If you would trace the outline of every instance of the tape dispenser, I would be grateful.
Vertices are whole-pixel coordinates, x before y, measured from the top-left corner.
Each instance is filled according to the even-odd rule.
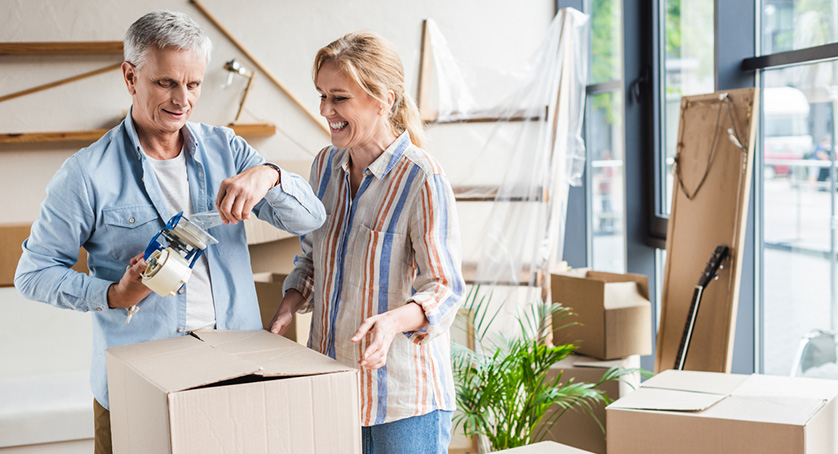
[[[145,251],[144,258],[147,263],[147,268],[142,274],[142,283],[161,296],[173,296],[179,289],[183,287],[190,277],[194,266],[204,251],[209,245],[219,243],[216,239],[197,224],[191,221],[180,212],[171,218],[162,230],[153,237]],[[167,241],[167,245],[161,244],[160,237]]]

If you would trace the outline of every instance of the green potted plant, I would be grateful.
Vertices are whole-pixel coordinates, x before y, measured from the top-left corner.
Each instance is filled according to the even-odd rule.
[[[526,306],[517,320],[520,335],[510,336],[489,333],[501,309],[491,312],[488,305],[492,295],[477,298],[479,289],[475,287],[471,290],[459,315],[467,318],[468,332],[474,339],[474,349],[452,342],[452,360],[459,414],[455,417],[455,426],[462,429],[466,436],[484,436],[493,450],[513,448],[542,440],[554,423],[569,409],[584,411],[596,419],[592,412],[592,405],[611,402],[597,386],[606,381],[615,380],[634,370],[610,368],[597,383],[562,381],[561,374],[551,379],[547,376],[551,366],[566,358],[577,349],[574,345],[548,345],[546,341],[551,333],[570,324],[564,320],[572,314],[570,309],[561,305],[538,302]],[[551,406],[557,406],[560,410],[551,413],[551,418],[544,417]],[[551,321],[566,324],[551,327]]]

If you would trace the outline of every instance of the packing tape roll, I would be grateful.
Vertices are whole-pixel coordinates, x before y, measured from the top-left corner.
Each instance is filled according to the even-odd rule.
[[[148,261],[149,264],[142,276],[142,283],[161,296],[173,296],[188,280],[191,275],[192,270],[185,258],[171,248],[166,248],[152,253]]]

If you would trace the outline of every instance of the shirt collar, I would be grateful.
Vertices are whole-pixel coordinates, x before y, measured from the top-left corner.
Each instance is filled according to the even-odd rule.
[[[379,179],[383,178],[392,169],[402,156],[404,152],[411,143],[409,133],[405,131],[372,163],[364,170],[370,172]],[[349,156],[348,150],[345,150],[338,163],[343,170],[348,172]]]
[[[123,120],[123,124],[131,142],[133,152],[137,159],[141,159],[143,153],[132,117],[133,105],[129,110],[125,119]],[[195,137],[188,122],[187,122],[181,130],[183,138],[183,150],[191,155],[193,154],[197,146],[197,143],[194,138]]]

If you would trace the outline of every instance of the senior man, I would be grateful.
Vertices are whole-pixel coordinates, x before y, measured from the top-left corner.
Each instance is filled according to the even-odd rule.
[[[181,12],[155,11],[137,20],[125,35],[122,73],[133,103],[125,120],[95,143],[68,158],[47,186],[47,195],[23,249],[14,284],[25,297],[60,307],[93,313],[93,353],[91,385],[95,399],[96,452],[110,452],[111,445],[105,349],[115,346],[183,335],[200,328],[235,329],[258,329],[262,327],[242,221],[252,213],[278,227],[299,235],[318,228],[325,218],[325,210],[305,180],[266,161],[230,129],[187,122],[199,97],[212,46],[210,40],[193,20]],[[188,284],[172,297],[154,295],[139,279],[146,266],[141,252],[170,217],[181,211],[188,215],[217,208],[224,224],[209,231],[220,242],[209,247],[196,264]],[[70,269],[77,260],[80,245],[88,251],[89,277]],[[138,311],[126,325],[127,309],[135,306]]]

